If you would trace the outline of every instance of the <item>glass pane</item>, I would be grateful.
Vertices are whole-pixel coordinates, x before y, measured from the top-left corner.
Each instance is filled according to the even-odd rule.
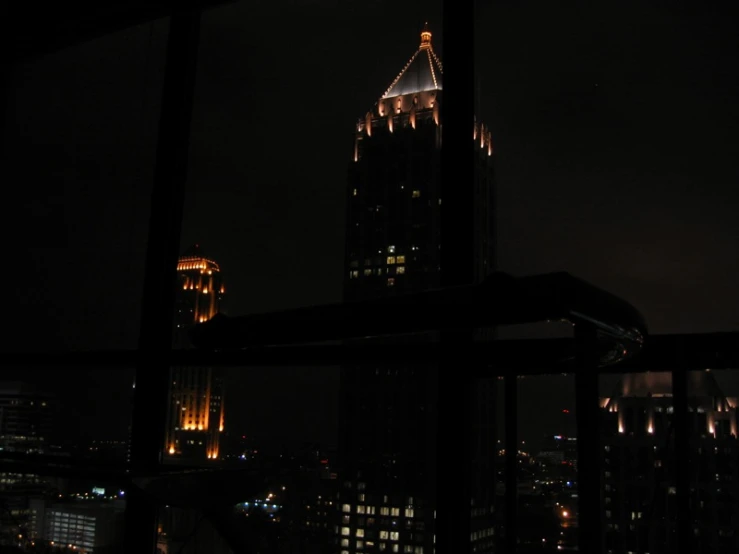
[[[6,292],[5,310],[13,320],[0,341],[2,350],[133,348],[137,344],[150,199],[168,22],[159,20],[16,64],[10,74],[2,153],[5,175],[12,175],[12,186],[6,186],[4,204],[12,208],[0,222],[11,269],[3,272],[2,287]]]
[[[355,187],[349,187],[349,165],[353,164],[358,127],[370,111],[381,120],[378,102],[420,47],[424,20],[417,12],[417,4],[406,2],[387,4],[394,16],[383,23],[381,35],[366,32],[366,12],[351,4],[294,3],[288,11],[263,1],[259,18],[252,16],[252,5],[236,4],[207,12],[203,20],[199,73],[193,123],[191,163],[183,231],[182,251],[196,243],[221,263],[228,276],[230,294],[224,310],[233,315],[341,301],[345,281],[355,274],[363,280],[365,268],[381,274],[385,288],[412,278],[406,266],[420,245],[383,242],[384,248],[397,247],[396,253],[374,252],[372,266],[350,267],[345,259],[347,212]],[[423,7],[431,29],[434,52],[441,56],[441,2],[430,2]],[[407,203],[426,206],[430,197],[412,197],[421,190],[405,181]],[[432,75],[428,56],[417,57],[424,75]],[[381,161],[372,165],[378,173],[386,170]],[[418,162],[429,171],[434,159]],[[403,82],[419,78],[411,71]],[[397,255],[407,261],[397,263]]]
[[[739,145],[736,131],[739,116],[733,103],[738,84],[732,73],[723,71],[732,55],[725,45],[734,42],[734,13],[727,3],[707,11],[657,3],[625,2],[615,11],[601,4],[563,6],[545,1],[479,3],[477,52],[481,95],[495,145],[499,203],[500,267],[517,275],[566,270],[634,303],[646,317],[652,333],[677,333],[724,331],[737,329],[735,276],[739,273],[739,258],[725,253],[737,251],[738,224],[733,209],[739,202],[739,189],[726,184],[735,181],[736,169],[733,154]]]

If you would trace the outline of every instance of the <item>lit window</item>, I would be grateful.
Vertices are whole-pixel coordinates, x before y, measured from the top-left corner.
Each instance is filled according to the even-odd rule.
[[[398,508],[392,508],[391,511],[391,516],[395,517],[399,517],[400,515],[400,509]]]
[[[357,278],[358,276],[358,270],[354,270],[350,271],[350,278]]]
[[[395,253],[395,247],[396,246],[392,245],[387,247],[389,248],[387,249],[388,253]]]
[[[396,269],[396,274],[404,274],[405,272],[405,266],[397,266]]]
[[[365,269],[364,271],[364,275],[367,276],[368,276],[372,275],[373,271],[372,269]]]
[[[397,259],[393,256],[388,256],[387,259],[387,264],[390,265],[395,264],[396,260]]]
[[[405,263],[405,257],[404,255],[400,255],[396,257],[396,263],[401,264]]]
[[[341,542],[341,547],[349,548],[349,539],[342,539]]]
[[[389,537],[389,535],[388,531],[381,530],[380,533],[380,539],[385,539],[386,541]]]
[[[388,278],[387,282],[387,286],[389,287],[394,286],[395,282],[395,279],[393,278]]]
[[[356,532],[356,536],[362,538],[364,537],[364,529],[357,529]]]
[[[397,544],[393,544],[392,547],[392,551],[395,553],[399,552],[399,545]]]
[[[412,195],[413,198],[419,198],[421,194],[420,195],[420,190],[413,190]]]
[[[414,516],[414,509],[409,507],[405,509],[405,517],[409,518],[413,518]]]
[[[356,548],[360,550],[364,548],[364,541],[360,540],[359,540],[357,541],[356,542]]]
[[[374,506],[368,506],[367,509],[367,514],[372,515],[374,515],[376,510]]]
[[[357,196],[358,192],[359,191],[355,188],[354,190],[353,188],[353,196]]]
[[[350,528],[348,527],[342,527],[341,530],[341,535],[344,536],[349,536],[350,534]]]
[[[364,505],[358,505],[356,508],[356,512],[359,514],[364,514],[366,513],[366,509]]]
[[[390,534],[390,540],[394,541],[398,541],[399,539],[399,532],[395,531],[391,531]]]
[[[358,493],[358,500],[362,502],[366,501],[365,500],[365,495],[364,493],[360,493],[359,495]]]
[[[383,542],[380,542],[379,545],[379,551],[385,551],[387,547],[387,544]]]

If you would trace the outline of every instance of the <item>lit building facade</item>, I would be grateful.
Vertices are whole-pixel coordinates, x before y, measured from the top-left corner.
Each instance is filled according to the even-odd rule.
[[[432,36],[426,27],[421,34],[420,46],[369,113],[357,124],[347,189],[346,257],[344,299],[348,301],[381,298],[440,287],[441,141],[440,108],[442,96],[443,65],[432,46]],[[436,467],[436,390],[427,368],[391,364],[347,366],[341,368],[339,458],[336,538],[338,554],[382,552],[434,554]],[[476,441],[472,540],[474,552],[490,552],[493,544],[494,464],[495,443],[493,426],[492,383],[480,385],[475,421],[471,423],[485,439]],[[490,134],[483,124],[470,122],[470,146],[478,153],[475,182],[475,224],[476,278],[481,279],[495,269],[493,152]],[[403,340],[430,340],[428,335]]]
[[[224,428],[224,387],[222,375],[217,369],[205,367],[176,367],[171,369],[171,382],[165,446],[167,458],[193,462],[218,459],[220,454],[220,438]],[[220,266],[204,255],[196,244],[182,255],[177,264],[178,277],[174,337],[175,348],[190,348],[188,333],[194,324],[209,320],[219,311],[225,289],[221,279]]]
[[[672,385],[670,373],[652,373],[626,376],[612,397],[601,399],[604,421],[604,435],[602,441],[604,460],[604,496],[605,552],[614,554],[627,552],[658,554],[676,551],[676,490],[674,461],[678,456],[690,459],[690,504],[693,517],[694,552],[715,554],[739,551],[739,449],[737,445],[737,399],[724,397],[711,372],[691,372],[689,376],[689,452],[676,452],[674,443]]]
[[[125,505],[124,501],[103,502],[96,500],[81,500],[74,502],[51,503],[43,499],[32,499],[31,504],[32,517],[29,534],[34,540],[43,541],[54,547],[83,554],[93,554],[97,552],[110,552],[122,542]]]

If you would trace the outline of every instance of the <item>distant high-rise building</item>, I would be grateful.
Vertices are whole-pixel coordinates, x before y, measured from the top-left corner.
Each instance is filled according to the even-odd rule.
[[[0,451],[31,455],[40,454],[50,455],[54,453],[50,447],[50,439],[53,429],[54,413],[54,398],[50,395],[39,392],[33,384],[22,382],[0,383]],[[18,545],[17,535],[28,523],[30,515],[28,499],[46,493],[51,487],[43,477],[29,471],[15,472],[0,471],[0,550],[11,545]]]
[[[165,444],[167,457],[195,463],[205,460],[218,460],[220,453],[220,436],[224,429],[224,387],[222,375],[217,369],[208,367],[176,367],[171,370],[170,394]],[[193,325],[209,320],[218,312],[225,291],[218,264],[204,255],[197,244],[184,253],[177,262],[178,279],[174,327],[174,348],[190,348],[188,334]]]
[[[350,163],[347,196],[346,263],[344,297],[346,301],[366,300],[422,291],[440,286],[440,225],[442,209],[441,162],[441,115],[443,66],[432,45],[432,33],[424,27],[420,45],[395,80],[356,127],[353,158]],[[449,479],[462,478],[453,468],[436,468],[436,386],[429,370],[389,360],[387,364],[344,366],[341,371],[337,541],[340,554],[388,551],[418,554],[434,554],[437,471],[449,471]],[[480,385],[476,418],[469,423],[482,435],[475,457],[472,541],[476,552],[491,552],[493,540],[494,457],[495,451],[491,382]],[[491,136],[483,124],[470,121],[470,143],[453,147],[477,151],[475,182],[457,184],[475,188],[475,254],[476,277],[479,281],[495,269],[494,230],[494,183]],[[430,340],[427,335],[414,340]]]
[[[53,418],[51,396],[40,393],[29,383],[12,382],[10,383],[0,383],[0,450],[25,453],[48,453],[49,442]]]
[[[676,501],[675,461],[679,456],[690,461],[690,505],[695,543],[690,552],[717,554],[739,552],[739,453],[737,442],[737,399],[725,397],[711,372],[691,372],[688,377],[689,450],[685,452],[675,450],[674,413],[671,373],[651,373],[626,376],[611,396],[600,400],[604,416],[603,455],[605,553],[642,552],[660,554],[679,550],[676,541],[677,510]]]

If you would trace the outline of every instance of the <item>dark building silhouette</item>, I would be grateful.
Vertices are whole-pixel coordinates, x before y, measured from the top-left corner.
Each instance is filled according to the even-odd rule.
[[[52,396],[38,392],[34,386],[28,383],[10,382],[0,384],[0,449],[4,451],[27,453],[49,453],[49,442],[54,414],[52,412]]]
[[[22,382],[0,382],[0,451],[17,454],[44,455],[54,454],[49,440],[54,428],[54,397],[39,392],[33,384]],[[0,471],[0,551],[12,545],[18,545],[18,535],[28,528],[32,512],[28,505],[31,498],[45,494],[51,487],[44,478],[35,473],[29,467],[28,471]]]
[[[613,554],[627,552],[658,554],[677,551],[675,460],[679,457],[690,459],[690,505],[693,518],[694,553],[718,554],[739,552],[739,471],[739,449],[737,445],[737,400],[723,395],[711,372],[694,372],[689,375],[689,452],[675,451],[674,413],[671,373],[651,373],[626,376],[612,396],[601,400],[604,417],[604,494],[605,552]]]
[[[426,27],[421,34],[421,44],[389,88],[356,127],[353,158],[350,164],[347,193],[346,258],[344,300],[355,301],[421,291],[440,286],[440,215],[442,211],[440,164],[442,133],[439,108],[443,100],[442,88],[443,66],[432,45],[431,34]],[[388,364],[341,368],[337,551],[341,554],[360,552],[434,553],[436,462],[435,384],[429,368],[408,366],[388,360]],[[476,455],[472,536],[476,551],[490,551],[493,538],[492,512],[495,439],[492,424],[492,383],[481,385],[476,421],[470,422],[482,435]],[[491,136],[483,124],[470,122],[470,147],[478,153],[475,183],[458,183],[475,188],[475,253],[476,275],[479,280],[494,269],[494,187]],[[452,479],[460,477],[454,468],[438,468]],[[427,335],[402,340],[430,340]]]

